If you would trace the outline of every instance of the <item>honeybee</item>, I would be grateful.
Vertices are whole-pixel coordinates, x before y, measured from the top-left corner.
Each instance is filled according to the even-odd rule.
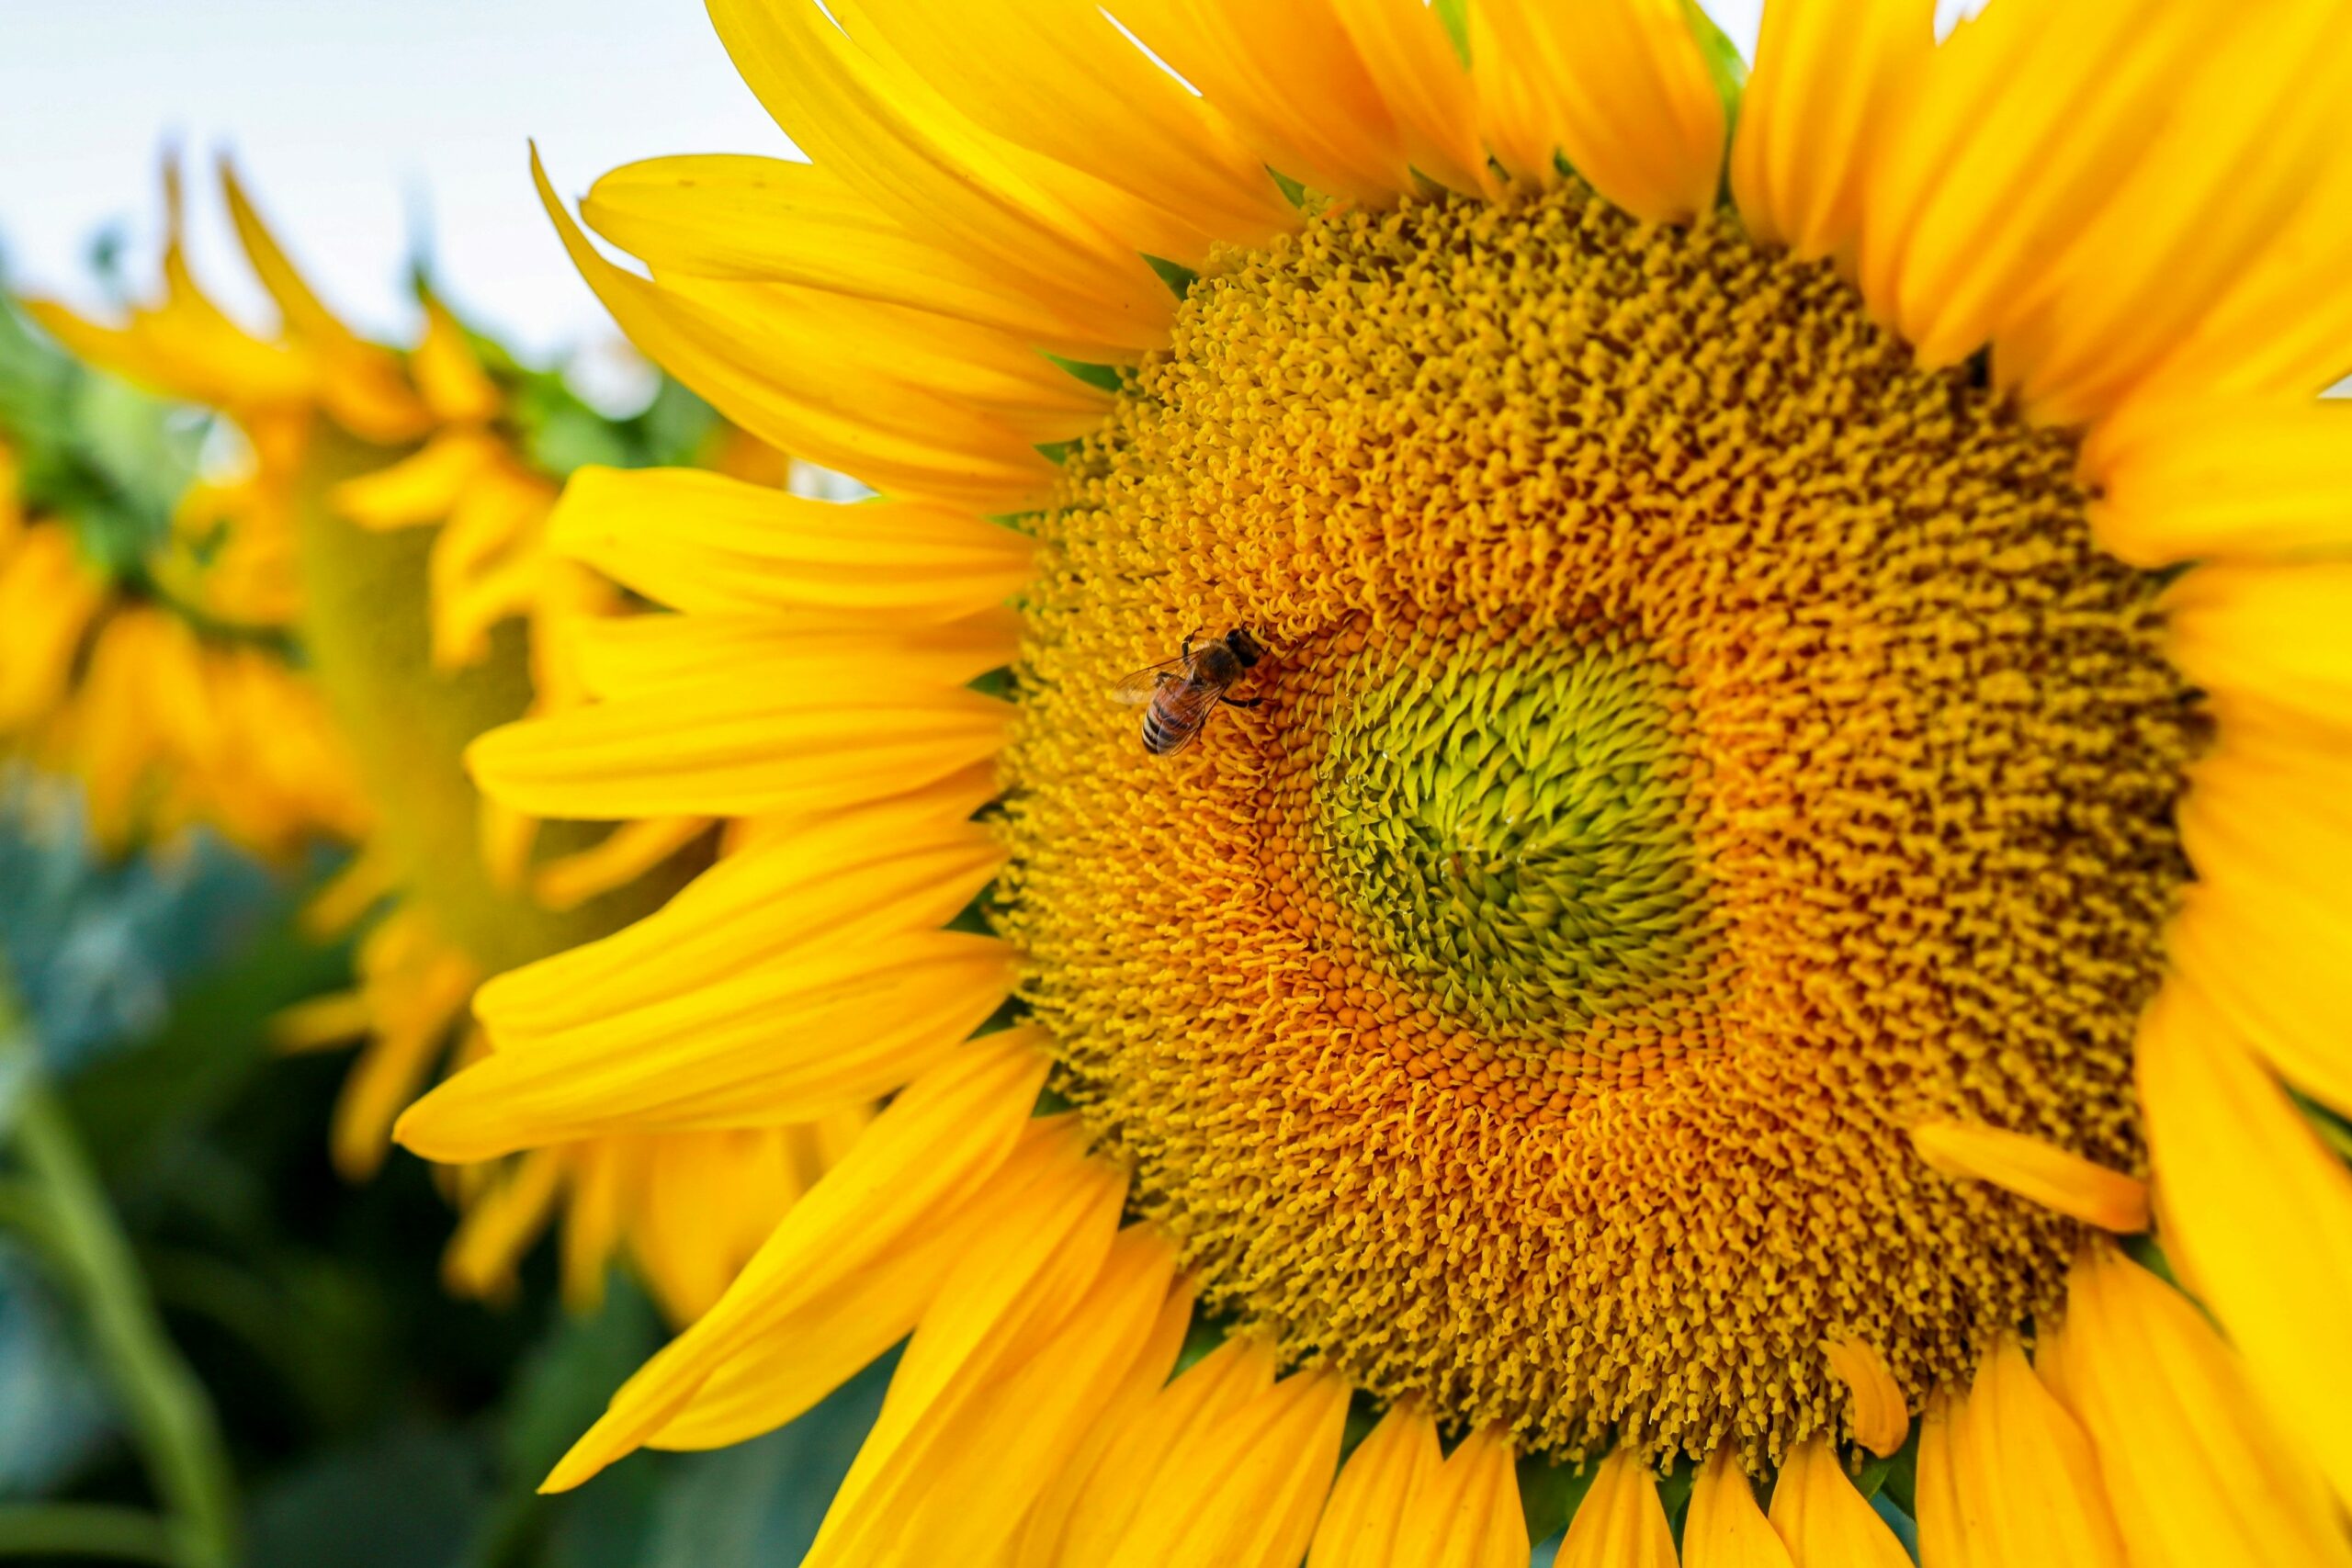
[[[1114,699],[1125,704],[1147,704],[1140,728],[1146,752],[1163,757],[1179,753],[1200,735],[1216,706],[1256,707],[1261,698],[1236,699],[1226,694],[1227,688],[1262,660],[1265,650],[1246,629],[1237,627],[1195,648],[1198,630],[1186,636],[1177,657],[1129,674],[1114,690]]]

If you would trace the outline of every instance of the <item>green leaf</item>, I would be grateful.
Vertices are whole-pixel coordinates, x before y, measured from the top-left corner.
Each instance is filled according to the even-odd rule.
[[[880,1407],[891,1368],[889,1359],[868,1369],[798,1420],[763,1438],[679,1460],[662,1486],[642,1568],[762,1568],[799,1562],[813,1542],[822,1517]]]
[[[268,1021],[276,1012],[303,999],[346,987],[352,982],[348,942],[322,944],[300,931],[291,897],[274,924],[234,956],[177,998],[161,1031],[126,1052],[100,1060],[62,1085],[62,1092],[104,1171],[119,1174],[151,1160],[158,1145],[178,1129],[198,1123],[226,1105],[276,1058],[268,1042]]]
[[[602,1303],[592,1314],[560,1314],[517,1371],[501,1422],[501,1463],[510,1482],[531,1493],[566,1450],[602,1415],[614,1392],[658,1349],[664,1336],[662,1321],[646,1292],[627,1273],[615,1269],[607,1280]]]
[[[413,1424],[393,1428],[370,1441],[326,1451],[258,1493],[252,1512],[247,1568],[413,1568],[455,1563],[488,1503],[487,1456],[479,1438],[452,1427]]]
[[[1290,205],[1295,209],[1303,209],[1307,206],[1308,193],[1304,184],[1294,179],[1270,165],[1266,165],[1267,172],[1276,184]]]

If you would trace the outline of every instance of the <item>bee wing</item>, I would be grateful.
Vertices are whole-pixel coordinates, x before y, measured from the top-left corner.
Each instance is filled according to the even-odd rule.
[[[1187,660],[1181,655],[1133,672],[1122,679],[1112,690],[1111,695],[1115,702],[1130,705],[1148,703],[1155,694],[1163,677],[1179,671]]]
[[[1160,754],[1170,757],[1183,750],[1196,739],[1205,726],[1226,687],[1224,683],[1196,681],[1168,695],[1157,714],[1159,729],[1175,732],[1180,738],[1176,743]]]

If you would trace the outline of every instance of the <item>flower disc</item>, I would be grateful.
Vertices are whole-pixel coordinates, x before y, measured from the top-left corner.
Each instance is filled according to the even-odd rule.
[[[1002,922],[1026,953],[1025,997],[1057,1040],[1065,1091],[1134,1172],[1138,1203],[1181,1240],[1210,1301],[1386,1399],[1419,1393],[1457,1425],[1501,1421],[1533,1446],[1576,1451],[1603,1438],[1702,1455],[1728,1438],[1762,1456],[1835,1419],[1825,1339],[1863,1339],[1915,1393],[1962,1375],[1980,1333],[2050,1309],[2073,1241],[2068,1222],[1919,1164],[1905,1129],[1931,1115],[1986,1120],[2127,1168],[2139,1164],[2127,1083],[2132,1025],[2160,976],[2159,929],[2186,875],[2170,814],[2197,738],[2187,692],[2160,653],[2155,579],[2102,557],[2088,536],[2070,439],[2030,427],[1966,372],[1921,373],[1832,270],[1758,251],[1720,218],[1686,231],[1639,227],[1576,187],[1501,206],[1450,198],[1321,216],[1300,237],[1220,257],[1073,469],[1032,603],[1006,825],[1013,863]],[[1150,758],[1108,689],[1199,627],[1237,626],[1272,650],[1186,753]]]

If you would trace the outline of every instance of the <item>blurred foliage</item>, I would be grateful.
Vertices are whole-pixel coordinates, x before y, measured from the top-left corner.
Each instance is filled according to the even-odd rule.
[[[43,336],[16,307],[0,297],[0,433],[16,457],[24,500],[38,511],[72,519],[85,556],[119,581],[143,581],[147,558],[166,536],[174,506],[192,478],[213,421],[201,412],[173,408],[116,378],[81,365]]]

